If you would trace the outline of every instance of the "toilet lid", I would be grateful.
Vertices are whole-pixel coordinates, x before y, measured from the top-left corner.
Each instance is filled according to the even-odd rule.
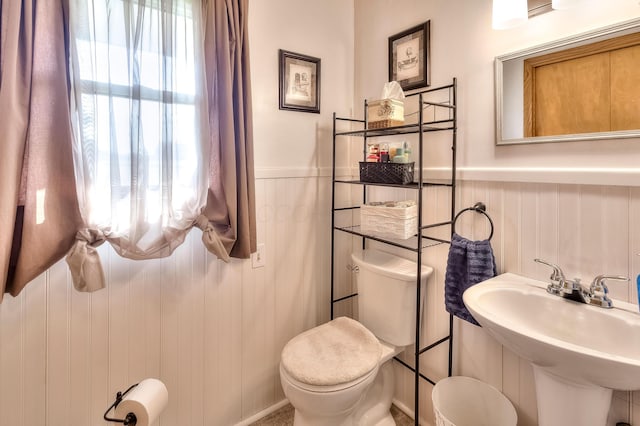
[[[368,374],[377,366],[381,356],[381,346],[377,338],[366,328],[356,321],[346,317],[341,317],[309,330],[293,338],[286,344],[282,352],[281,362],[283,367],[289,375],[300,382],[313,385],[330,386],[353,381]]]

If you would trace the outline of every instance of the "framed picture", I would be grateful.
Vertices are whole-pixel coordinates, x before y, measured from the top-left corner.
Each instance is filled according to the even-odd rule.
[[[279,50],[279,108],[282,110],[290,110],[315,113],[320,113],[320,59],[304,55],[283,50]]]
[[[398,81],[404,91],[428,86],[430,85],[430,59],[429,55],[430,37],[430,21],[426,21],[425,23],[389,37],[388,45],[389,65],[389,81]]]

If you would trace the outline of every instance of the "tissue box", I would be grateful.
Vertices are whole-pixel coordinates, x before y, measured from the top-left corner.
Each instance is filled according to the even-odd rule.
[[[417,218],[418,210],[415,201],[405,201],[401,202],[370,203],[361,206],[361,232],[368,233],[383,238],[407,239],[413,237],[417,232]]]
[[[404,124],[404,108],[403,101],[392,99],[383,99],[369,102],[367,106],[367,115],[368,119],[367,126],[370,129],[376,129],[402,125]]]

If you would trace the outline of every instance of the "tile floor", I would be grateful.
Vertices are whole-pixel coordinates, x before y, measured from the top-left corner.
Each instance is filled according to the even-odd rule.
[[[287,405],[273,413],[254,423],[250,426],[289,426],[293,425],[294,409],[289,403]],[[410,426],[414,425],[413,420],[395,406],[391,406],[391,412],[397,426]]]

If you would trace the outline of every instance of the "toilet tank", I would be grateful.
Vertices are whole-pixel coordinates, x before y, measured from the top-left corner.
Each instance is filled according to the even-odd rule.
[[[416,311],[418,307],[416,296],[416,281],[417,267],[416,262],[387,253],[372,249],[367,249],[352,253],[352,260],[356,269],[356,280],[358,291],[358,299],[359,321],[380,339],[395,346],[406,346],[415,343]],[[421,293],[424,297],[426,280],[434,269],[423,264],[421,274]]]

